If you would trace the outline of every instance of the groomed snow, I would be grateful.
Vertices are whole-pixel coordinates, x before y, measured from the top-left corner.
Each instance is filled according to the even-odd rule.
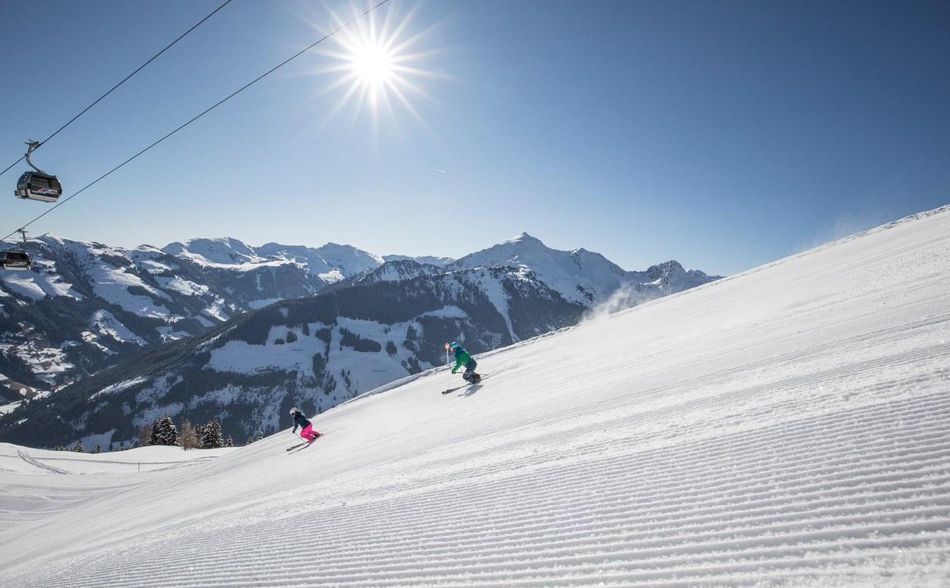
[[[99,475],[148,472],[177,468],[215,459],[235,450],[231,448],[186,451],[179,447],[149,446],[119,452],[103,453],[78,453],[70,451],[56,451],[27,448],[7,443],[0,443],[0,472],[9,473],[26,476],[39,476],[45,478],[50,474],[67,475]]]
[[[288,430],[210,461],[174,470],[83,476],[46,472],[0,471],[0,586],[577,586],[941,586],[950,584],[950,259],[950,209],[940,210],[657,301],[478,358],[485,384],[443,395],[442,390],[461,381],[441,369],[381,393],[364,395],[314,419],[325,437],[296,454],[283,451],[295,441]]]

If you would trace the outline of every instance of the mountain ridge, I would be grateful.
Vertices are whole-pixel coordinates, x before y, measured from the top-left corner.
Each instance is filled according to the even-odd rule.
[[[622,286],[625,292],[620,307],[635,304],[716,279],[699,272],[703,279],[692,280],[679,263],[669,261],[642,272],[625,272],[596,253],[550,251],[542,242],[525,234],[516,242],[510,241],[449,263],[430,264],[399,256],[389,260],[350,246],[331,243],[318,248],[270,243],[256,248],[234,238],[198,239],[173,243],[161,249],[146,244],[131,250],[46,236],[30,241],[36,257],[35,271],[0,275],[0,401],[0,413],[15,410],[24,397],[44,397],[70,383],[92,396],[114,384],[143,377],[140,373],[89,390],[80,383],[111,365],[123,374],[129,362],[152,356],[149,347],[164,344],[193,351],[174,342],[219,332],[217,327],[233,320],[235,329],[268,329],[268,333],[255,335],[247,348],[231,344],[234,357],[195,364],[218,375],[190,374],[210,386],[232,381],[232,390],[260,387],[256,374],[274,370],[288,387],[323,393],[313,406],[322,410],[368,388],[436,364],[444,340],[470,337],[474,351],[484,351],[575,323]],[[314,299],[321,294],[354,296],[366,305],[353,316],[336,315],[321,324],[311,321],[306,328],[323,334],[323,352],[311,345],[308,357],[288,367],[280,356],[311,336],[273,313],[294,308],[285,301]],[[229,430],[244,436],[274,416],[255,420],[247,407]],[[366,324],[364,316],[388,316],[400,314],[400,329],[417,339],[386,337],[382,331],[394,328],[388,319]],[[245,403],[272,415],[284,398],[269,388],[266,401]],[[353,376],[361,361],[375,362],[379,378]],[[416,313],[409,312],[420,295],[430,302]],[[257,367],[255,373],[245,373],[236,357]],[[330,356],[331,338],[339,348]],[[126,415],[142,402],[124,407]],[[313,362],[326,362],[315,372]]]

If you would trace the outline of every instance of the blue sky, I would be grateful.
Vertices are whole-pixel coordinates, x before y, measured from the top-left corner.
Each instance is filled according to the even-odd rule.
[[[35,224],[30,231],[131,247],[200,237],[233,236],[256,246],[269,241],[317,246],[332,240],[380,253],[460,256],[527,231],[557,249],[594,249],[629,270],[672,258],[711,273],[730,274],[794,253],[837,236],[950,202],[950,2],[573,1],[393,0],[377,14],[378,22],[409,20],[400,41],[411,38],[412,65],[430,74],[410,78],[423,92],[408,95],[416,115],[397,104],[393,116],[357,112],[329,68],[340,61],[320,51],[305,55]],[[61,177],[68,195],[270,67],[317,39],[335,14],[349,15],[350,3],[236,0],[37,152],[34,162]],[[0,165],[0,170],[22,154],[22,140],[46,136],[221,2],[197,0],[59,2],[0,3]],[[47,207],[10,196],[0,214],[0,230],[5,235]],[[0,178],[11,190],[22,165]]]

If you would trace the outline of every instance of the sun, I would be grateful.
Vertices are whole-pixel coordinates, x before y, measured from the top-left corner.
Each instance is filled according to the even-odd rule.
[[[321,52],[331,63],[319,71],[335,77],[323,92],[340,92],[339,100],[328,118],[332,117],[345,109],[351,109],[354,118],[368,111],[375,124],[383,112],[395,121],[398,111],[406,111],[418,120],[423,121],[415,104],[430,97],[423,87],[423,80],[440,77],[425,69],[425,64],[435,51],[421,49],[429,29],[411,33],[414,10],[402,18],[389,8],[383,17],[378,11],[345,27],[346,20],[334,14],[333,18],[341,28],[332,38],[334,46]]]
[[[395,79],[395,57],[390,49],[375,42],[370,41],[354,49],[350,59],[350,69],[359,83],[373,90],[383,89]]]

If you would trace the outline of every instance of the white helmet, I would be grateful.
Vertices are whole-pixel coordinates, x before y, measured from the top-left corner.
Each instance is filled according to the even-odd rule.
[[[294,407],[290,409],[290,415],[292,416],[299,411],[298,410],[296,407]]]

